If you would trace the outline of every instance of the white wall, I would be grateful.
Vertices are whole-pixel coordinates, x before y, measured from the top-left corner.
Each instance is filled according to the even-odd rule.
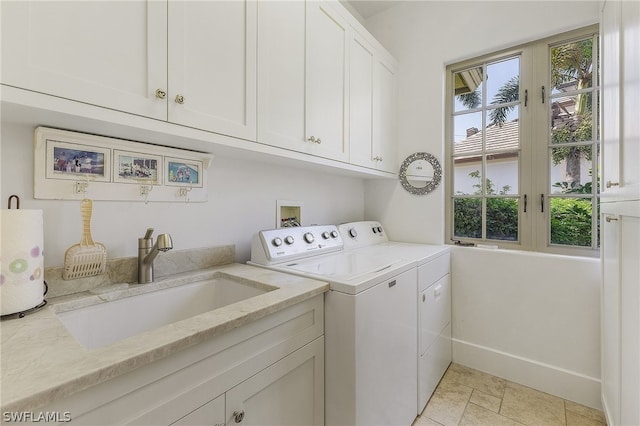
[[[499,251],[483,252],[477,249],[453,251],[453,314],[454,360],[591,406],[599,406],[599,340],[599,262],[595,260]],[[597,1],[537,2],[513,1],[486,2],[454,1],[407,1],[367,20],[366,26],[399,61],[398,126],[399,161],[417,150],[433,153],[444,164],[444,132],[443,97],[446,65],[496,50],[598,22],[599,6]],[[442,243],[444,236],[444,185],[429,195],[420,197],[407,194],[396,181],[367,181],[365,185],[365,217],[382,221],[392,239],[429,243]]]
[[[148,203],[94,201],[91,225],[94,240],[106,245],[109,258],[137,256],[137,238],[142,237],[147,227],[154,227],[157,233],[171,233],[175,250],[221,245],[236,244],[236,261],[243,262],[250,258],[250,242],[253,234],[261,229],[275,228],[277,199],[294,200],[303,202],[302,220],[304,225],[362,220],[364,215],[364,184],[362,179],[321,173],[300,168],[287,168],[254,161],[215,157],[208,171],[209,199],[208,203]],[[21,208],[44,210],[45,235],[45,266],[59,266],[63,264],[65,249],[79,242],[81,235],[80,203],[75,201],[33,200],[33,127],[3,121],[1,139],[1,198],[5,209],[8,195],[17,194],[21,197]]]
[[[597,1],[556,1],[552,2],[500,1],[408,1],[367,19],[366,28],[399,60],[398,81],[398,132],[399,162],[415,151],[426,151],[435,155],[444,167],[443,149],[444,131],[444,85],[446,65],[493,51],[561,32],[596,23],[600,14]],[[366,183],[365,210],[368,219],[377,219],[386,225],[389,235],[400,240],[439,243],[443,241],[444,233],[443,185],[427,196],[417,197],[404,192],[396,181],[372,181]]]
[[[600,259],[579,258],[511,251],[456,247],[452,256],[452,304],[454,361],[572,400],[594,407],[600,407]]]

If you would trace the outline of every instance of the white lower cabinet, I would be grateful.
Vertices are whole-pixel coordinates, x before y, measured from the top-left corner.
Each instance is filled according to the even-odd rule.
[[[38,410],[71,413],[72,423],[82,425],[108,425],[119,424],[142,425],[204,425],[217,426],[237,424],[290,425],[324,425],[324,303],[322,294],[313,298],[232,330],[199,344],[72,395]]]
[[[172,424],[178,426],[199,426],[208,425],[221,426],[225,424],[225,394],[223,394],[190,413]]]
[[[323,402],[324,398],[324,338],[319,338],[235,387],[226,393],[226,424],[241,423],[245,425],[272,425],[277,426],[320,425],[324,424]]]
[[[206,425],[219,426],[240,423],[244,425],[323,425],[323,414],[322,410],[324,394],[323,375],[324,353],[324,338],[319,338],[286,357],[185,416],[173,424],[183,426],[201,426]]]

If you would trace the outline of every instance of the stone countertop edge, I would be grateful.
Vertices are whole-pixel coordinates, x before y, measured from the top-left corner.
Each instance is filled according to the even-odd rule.
[[[124,289],[117,287],[114,291],[119,296],[113,297],[88,292],[48,299],[49,304],[41,310],[20,319],[3,320],[0,325],[1,337],[1,412],[15,412],[30,411],[59,400],[182,350],[241,326],[328,291],[329,283],[287,274],[267,269],[237,263],[163,277],[150,284],[133,284]],[[277,287],[275,290],[205,313],[130,337],[101,348],[87,349],[75,340],[54,313],[79,307],[146,292],[143,286],[152,286],[154,290],[216,277],[228,277],[261,286]]]

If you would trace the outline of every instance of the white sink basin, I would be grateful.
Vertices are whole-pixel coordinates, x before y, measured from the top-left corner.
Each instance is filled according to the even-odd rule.
[[[134,335],[220,308],[267,292],[272,290],[257,288],[251,284],[227,278],[214,278],[127,297],[116,300],[57,313],[58,317],[79,343],[90,349],[102,347]]]

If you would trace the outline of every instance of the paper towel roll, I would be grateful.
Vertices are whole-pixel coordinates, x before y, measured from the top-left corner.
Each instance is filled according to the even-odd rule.
[[[0,210],[0,314],[5,315],[28,310],[38,305],[43,301],[44,285],[43,238],[43,210],[12,209]]]

